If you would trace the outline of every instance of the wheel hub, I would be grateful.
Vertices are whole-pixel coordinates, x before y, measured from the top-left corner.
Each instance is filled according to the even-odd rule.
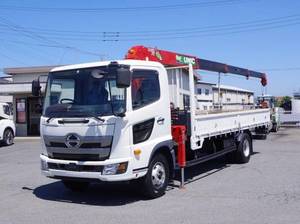
[[[250,144],[248,140],[245,140],[243,143],[243,152],[245,157],[248,157],[250,154]]]
[[[164,185],[166,177],[166,172],[164,166],[161,162],[156,162],[158,163],[155,163],[152,169],[151,178],[152,176],[152,183],[155,187],[156,188],[160,188]]]
[[[8,145],[12,144],[13,138],[13,133],[12,135],[11,131],[7,131],[6,134],[5,138],[6,140],[7,145]]]

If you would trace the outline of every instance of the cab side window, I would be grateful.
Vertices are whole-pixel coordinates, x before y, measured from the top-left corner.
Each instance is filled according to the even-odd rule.
[[[159,84],[158,73],[157,71],[149,70],[134,70],[132,76],[132,106],[134,110],[143,107],[156,101],[160,98],[160,88]]]

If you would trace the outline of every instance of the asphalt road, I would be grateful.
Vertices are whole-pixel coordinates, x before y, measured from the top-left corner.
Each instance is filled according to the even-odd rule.
[[[170,186],[165,196],[155,200],[145,200],[135,192],[135,189],[126,184],[101,184],[93,185],[87,193],[73,193],[65,189],[59,181],[46,178],[40,175],[39,165],[39,141],[18,140],[13,146],[0,148],[0,223],[7,224],[11,223],[15,224],[56,223],[140,223],[146,224],[167,223],[224,223],[228,224],[241,223],[257,224],[270,223],[274,224],[293,223],[300,223],[300,129],[283,129],[276,134],[269,135],[267,140],[257,140],[254,144],[255,152],[248,164],[239,165],[233,164],[226,164],[224,159],[209,162],[188,170],[187,174],[189,181],[184,190]]]

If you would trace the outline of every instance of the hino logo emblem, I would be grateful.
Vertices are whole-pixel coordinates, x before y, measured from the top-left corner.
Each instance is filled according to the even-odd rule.
[[[79,148],[80,144],[80,137],[76,134],[68,134],[66,138],[65,144],[66,144],[68,148]]]

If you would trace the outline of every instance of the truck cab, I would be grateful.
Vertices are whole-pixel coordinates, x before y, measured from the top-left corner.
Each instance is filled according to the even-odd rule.
[[[144,183],[152,186],[148,190],[151,195],[160,194],[154,186],[165,188],[170,175],[169,171],[174,164],[174,155],[171,131],[170,104],[168,90],[168,81],[166,71],[160,63],[130,60],[111,62],[100,62],[67,66],[56,68],[49,73],[40,128],[42,143],[41,163],[42,173],[49,177],[62,179],[65,186],[74,190],[86,186],[88,182],[95,180],[108,181],[123,181],[137,179],[146,175],[149,167],[155,167],[150,175],[154,184]],[[122,78],[118,74],[121,68],[130,71],[130,84],[124,88],[119,84]],[[155,156],[156,163],[150,164]]]
[[[15,133],[15,125],[13,121],[13,114],[11,105],[7,103],[0,103],[0,143],[6,146],[11,145],[13,144]]]

